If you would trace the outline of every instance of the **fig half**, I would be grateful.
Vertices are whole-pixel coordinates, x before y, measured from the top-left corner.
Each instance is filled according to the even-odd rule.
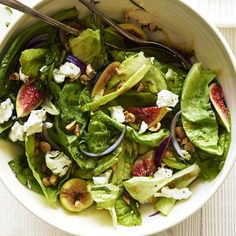
[[[156,171],[157,170],[154,159],[155,153],[156,152],[152,150],[144,154],[137,159],[134,163],[132,170],[132,176],[149,176],[153,175]]]
[[[92,91],[91,96],[93,99],[96,95],[101,94],[102,89],[104,92],[105,87],[108,82],[113,76],[114,75],[117,68],[119,67],[120,63],[121,62],[115,61],[111,63],[104,69],[104,70],[98,79],[98,80],[95,85]]]
[[[161,119],[165,116],[168,111],[170,111],[170,108],[164,107],[158,108],[160,107],[128,107],[127,110],[130,114],[131,113],[135,115],[135,123],[141,124],[142,120],[143,121],[147,124],[149,128],[152,127],[154,127],[157,123],[161,121]]]
[[[210,94],[210,99],[214,107],[222,122],[222,123],[228,132],[230,132],[229,117],[229,113],[228,109],[225,104],[224,100],[224,96],[222,88],[218,83],[214,82],[209,86]]]
[[[65,182],[62,187],[60,191],[60,201],[63,207],[69,211],[72,212],[79,212],[87,208],[92,205],[93,201],[90,194],[87,190],[87,183],[85,180],[77,178],[73,178]]]
[[[28,115],[32,110],[36,108],[42,103],[43,99],[43,93],[39,91],[35,85],[33,83],[27,82],[22,85],[18,92],[16,102],[16,109],[17,117],[24,117]]]

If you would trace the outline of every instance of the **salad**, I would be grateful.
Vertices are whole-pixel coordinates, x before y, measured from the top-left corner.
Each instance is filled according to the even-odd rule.
[[[92,206],[109,211],[114,225],[136,226],[142,223],[140,208],[145,204],[152,204],[154,214],[168,215],[178,201],[190,198],[192,194],[191,184],[195,179],[208,180],[215,178],[222,168],[226,157],[230,142],[230,114],[224,101],[223,92],[215,73],[198,63],[193,64],[188,70],[169,56],[158,55],[151,51],[131,49],[129,42],[91,15],[82,21],[78,19],[77,9],[69,9],[57,14],[55,18],[79,29],[81,34],[75,37],[45,24],[40,23],[25,30],[12,42],[2,59],[0,69],[0,134],[2,138],[21,148],[22,152],[8,163],[20,182],[31,190],[44,195],[50,204],[54,204],[58,201],[67,211],[82,214],[87,208]],[[131,22],[126,16],[126,21],[119,26],[143,39],[149,40],[146,34],[138,22]],[[150,30],[156,30],[152,24]]]

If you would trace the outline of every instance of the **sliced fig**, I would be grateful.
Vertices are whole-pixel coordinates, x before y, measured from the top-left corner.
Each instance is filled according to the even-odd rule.
[[[101,92],[105,87],[105,86],[107,83],[113,76],[116,70],[120,64],[120,62],[116,61],[111,63],[105,68],[105,69],[102,73],[98,79],[98,80],[95,85],[92,91],[91,96],[93,98],[97,95],[101,93]]]
[[[90,194],[87,190],[87,183],[85,180],[77,178],[72,178],[74,179],[70,179],[64,183],[60,191],[60,201],[63,207],[69,211],[72,212],[79,212],[87,208],[92,205],[93,201]]]
[[[43,93],[38,90],[36,86],[32,83],[28,82],[29,83],[24,83],[19,90],[17,95],[16,104],[16,109],[17,117],[24,117],[28,115],[31,111],[39,106],[43,100]]]
[[[214,82],[209,86],[210,94],[210,99],[214,107],[222,122],[222,123],[228,132],[230,131],[229,116],[229,112],[224,100],[224,96],[222,88],[218,83]]]
[[[137,159],[134,163],[132,171],[132,176],[149,176],[153,175],[156,171],[157,168],[156,167],[154,159],[155,153],[153,150],[144,154]]]
[[[147,36],[141,27],[136,24],[132,23],[123,23],[118,25],[120,26],[118,27],[122,28],[122,29],[127,31],[131,34],[143,40],[148,40],[148,37]]]
[[[170,108],[164,107],[159,108],[155,106],[156,107],[128,107],[127,110],[130,113],[134,114],[135,118],[135,123],[136,123],[140,124],[143,120],[146,124],[148,124],[149,129],[151,127],[154,127],[157,123],[161,121],[161,119],[165,116],[167,112],[171,110]]]

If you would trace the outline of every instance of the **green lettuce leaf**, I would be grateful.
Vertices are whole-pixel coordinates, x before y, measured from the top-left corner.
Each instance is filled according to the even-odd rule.
[[[171,198],[159,198],[155,205],[156,210],[162,213],[162,214],[167,216],[171,211],[175,205],[176,201],[175,199]]]
[[[159,130],[159,131],[154,133],[140,134],[131,127],[128,126],[126,132],[126,137],[138,143],[148,146],[155,147],[159,146],[162,141],[163,141],[165,137],[167,137],[169,133],[167,130],[163,129]],[[97,111],[96,114],[99,120],[103,121],[103,122],[112,126],[121,131],[123,130],[124,126],[123,124],[119,123],[107,115],[105,114],[100,110],[101,111]]]
[[[118,222],[122,225],[127,226],[138,226],[142,224],[142,218],[137,206],[136,202],[132,201],[131,201],[129,206],[120,196],[115,203],[115,208]]]
[[[195,158],[198,164],[201,169],[201,176],[199,176],[205,180],[211,180],[215,178],[219,173],[223,167],[225,162],[230,144],[230,134],[226,130],[222,129],[220,133],[220,139],[222,144],[220,145],[224,145],[223,149],[225,150],[221,156],[215,155],[210,154],[198,149],[195,154]]]
[[[201,68],[201,64],[195,64],[191,69],[186,78],[183,89],[181,101],[181,105],[182,115],[181,115],[183,127],[185,131],[187,136],[194,145],[199,148],[211,154],[222,155],[223,151],[222,147],[219,144],[219,134],[218,125],[215,114],[209,102],[209,90],[208,86],[211,81],[215,78],[215,74],[210,71],[205,71]]]
[[[30,49],[27,49],[22,52],[19,60],[22,68],[22,72],[30,77],[36,77],[38,76],[40,67],[44,65],[45,59],[45,54],[47,53],[47,49],[41,48],[34,48]]]
[[[95,185],[91,187],[89,187],[89,191],[93,200],[97,203],[97,208],[100,209],[105,209],[109,210],[110,213],[112,218],[113,223],[113,227],[117,225],[117,219],[115,210],[114,206],[117,198],[118,198],[119,194],[119,187],[116,186],[112,184],[106,184],[104,185]]]
[[[133,163],[137,156],[137,153],[134,152],[132,145],[133,144],[125,140],[122,144],[124,149],[123,155],[121,155],[120,154],[119,159],[116,165],[116,168],[113,173],[112,178],[112,183],[118,186],[122,186],[123,182],[129,179],[130,180]]]
[[[37,181],[41,188],[48,201],[51,203],[55,203],[57,200],[57,196],[59,192],[57,188],[55,187],[45,187],[43,183],[42,184],[42,179],[44,176],[41,169],[41,165],[44,160],[43,158],[35,158],[34,152],[35,150],[35,140],[34,136],[26,136],[25,146],[26,152],[27,160],[29,167],[31,170],[34,177]]]
[[[117,78],[117,75],[114,75],[114,79],[113,82],[117,80],[118,78],[119,82],[124,81],[125,81],[121,87],[115,91],[103,96],[96,98],[93,102],[86,104],[81,108],[83,112],[94,110],[103,105],[111,101],[129,90],[139,82],[149,70],[151,64],[150,59],[144,57],[143,53],[139,53],[138,55],[131,57],[127,59],[121,64],[119,68],[124,74]]]
[[[167,89],[167,83],[166,83],[164,75],[159,68],[152,64],[150,69],[144,77],[140,82],[144,85],[144,92],[150,92],[156,95],[158,92],[164,89]]]
[[[14,159],[9,162],[9,165],[12,170],[15,174],[18,180],[24,185],[35,192],[42,194],[43,193],[41,188],[40,186],[34,177],[32,172],[30,168],[28,166],[27,160],[25,156],[22,156],[22,157]]]
[[[124,182],[124,186],[131,196],[135,199],[141,203],[145,203],[146,202],[158,191],[163,187],[167,185],[171,186],[171,188],[178,187],[178,188],[182,188],[182,186],[185,186],[192,182],[195,178],[197,178],[200,173],[200,169],[198,165],[196,163],[182,170],[177,172],[173,175],[170,177],[159,179],[160,178],[150,177],[133,177],[127,181]]]
[[[95,169],[94,170],[94,176],[98,176],[102,174],[102,173],[110,168],[115,164],[118,162],[120,154],[121,155],[123,155],[123,149],[122,145],[121,145],[110,154],[107,155],[100,159],[99,160]]]
[[[77,57],[85,63],[88,64],[92,64],[97,56],[100,54],[101,50],[101,45],[100,30],[98,30],[86,29],[86,30],[82,32],[79,36],[70,40],[69,43],[73,55]]]

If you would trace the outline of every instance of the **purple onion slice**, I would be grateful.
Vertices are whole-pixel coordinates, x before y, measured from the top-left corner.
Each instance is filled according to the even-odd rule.
[[[43,33],[45,34],[40,34],[36,36],[29,40],[25,47],[26,48],[39,48],[45,46],[46,42],[48,41],[49,35],[48,33]]]
[[[86,64],[76,57],[71,54],[67,54],[65,60],[74,64],[80,68],[83,74],[86,72],[86,66],[87,68]]]
[[[156,211],[158,212],[155,212],[148,216],[151,217],[161,214],[160,213],[160,211]]]
[[[154,158],[154,160],[156,167],[159,167],[162,159],[163,159],[164,154],[172,138],[172,135],[167,136],[165,139],[164,139],[160,145],[156,150]]]
[[[121,143],[125,135],[126,130],[127,126],[125,125],[121,134],[114,144],[113,144],[104,151],[101,153],[96,153],[88,152],[82,149],[81,146],[79,147],[82,153],[90,157],[101,157],[109,154],[115,150]]]
[[[172,121],[171,126],[171,127],[172,143],[174,148],[179,156],[179,158],[180,156],[182,160],[186,161],[184,156],[182,152],[182,150],[177,140],[175,132],[176,125],[179,118],[181,114],[181,111],[180,111],[178,112],[177,112]]]

